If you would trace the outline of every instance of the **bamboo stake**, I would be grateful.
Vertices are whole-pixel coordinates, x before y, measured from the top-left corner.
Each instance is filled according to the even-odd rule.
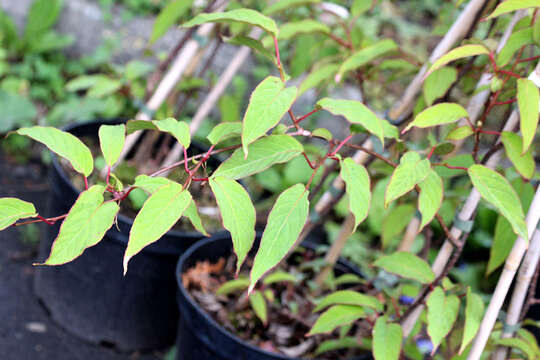
[[[414,216],[408,225],[402,240],[399,245],[397,251],[401,251],[410,252],[413,244],[419,232],[420,223],[420,219],[418,216]]]

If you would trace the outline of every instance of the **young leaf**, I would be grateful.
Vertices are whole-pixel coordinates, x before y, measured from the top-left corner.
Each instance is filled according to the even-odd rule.
[[[317,106],[318,106],[331,113],[338,116],[344,116],[348,122],[355,124],[361,124],[368,131],[378,137],[384,146],[384,134],[382,120],[377,117],[373,112],[359,101],[349,100],[338,100],[327,98],[323,98],[317,102]]]
[[[298,97],[300,96],[308,90],[316,87],[324,81],[333,77],[339,69],[339,65],[335,64],[328,64],[317,69],[308,74],[308,75],[300,85],[298,92]]]
[[[387,322],[387,316],[380,316],[377,320],[373,329],[373,343],[372,341],[373,354],[376,360],[398,360],[401,352],[402,334],[402,330],[400,324],[390,323]]]
[[[163,177],[151,177],[147,175],[141,174],[136,177],[133,186],[134,187],[140,188],[147,192],[151,194],[158,190],[161,186],[167,185],[172,181],[168,179]]]
[[[486,55],[489,54],[489,49],[482,45],[474,44],[467,44],[454,49],[450,51],[446,54],[437,59],[426,74],[426,77],[434,71],[444,66],[449,63],[458,59],[484,54]]]
[[[282,192],[276,201],[268,217],[267,224],[262,237],[259,249],[255,258],[251,273],[251,278],[250,291],[253,289],[257,281],[268,271],[279,263],[292,247],[296,241],[307,219],[309,203],[308,200],[308,192],[302,184],[296,184]]]
[[[387,186],[385,194],[385,207],[387,207],[390,202],[405,194],[413,189],[415,185],[423,181],[428,175],[430,168],[430,163],[428,159],[421,159],[419,154],[410,150],[402,156],[400,163],[395,169]]]
[[[249,285],[249,278],[245,277],[247,278],[241,278],[235,279],[228,281],[219,287],[217,291],[216,290],[216,295],[226,295],[237,292],[243,291],[247,289]]]
[[[231,122],[229,123],[222,123],[214,127],[210,133],[207,137],[211,144],[215,145],[222,141],[235,137],[240,136],[242,129],[242,124],[239,122]]]
[[[190,140],[191,142],[189,127],[187,123],[182,121],[179,121],[173,118],[168,118],[161,120],[154,120],[153,122],[160,131],[163,131],[171,134],[181,145],[187,149],[190,145]]]
[[[427,284],[431,282],[435,279],[435,275],[428,264],[422,259],[417,256],[407,252],[396,252],[378,259],[372,264],[375,266],[380,267],[386,271],[397,275],[406,278],[418,281],[423,284]]]
[[[510,222],[515,233],[520,236],[525,240],[528,241],[527,227],[524,220],[524,215],[519,198],[513,188],[503,176],[485,166],[476,164],[471,166],[468,170],[469,176],[474,186],[483,198],[497,208],[500,213]]]
[[[260,83],[255,89],[251,95],[249,103],[243,120],[242,137],[242,145],[246,158],[248,155],[248,145],[264,135],[279,122],[282,117],[290,108],[296,97],[297,91],[296,87],[285,88],[285,84],[278,78],[273,76],[269,76]]]
[[[93,159],[90,150],[77,138],[71,134],[52,127],[34,126],[33,127],[23,128],[16,131],[17,134],[27,136],[47,146],[51,151],[68,160],[71,164],[75,171],[79,172],[85,176],[89,176],[93,170]]]
[[[267,7],[263,12],[266,15],[270,15],[290,9],[302,5],[320,3],[322,0],[281,0],[275,2]]]
[[[118,125],[101,125],[98,132],[99,133],[100,145],[101,149],[108,166],[111,167],[115,164],[119,157],[123,148],[125,139],[125,124],[120,124]]]
[[[313,33],[319,33],[328,34],[331,32],[329,27],[322,23],[309,19],[304,19],[304,20],[286,23],[279,28],[279,39],[284,40],[292,38],[300,34]]]
[[[154,43],[157,39],[164,35],[168,29],[176,23],[178,19],[190,9],[192,4],[193,0],[173,0],[166,5],[160,12],[155,21],[154,24],[149,42],[150,44]]]
[[[124,265],[124,275],[127,271],[128,261],[145,247],[161,238],[167,231],[171,229],[180,218],[192,201],[190,193],[179,184],[172,181],[168,184],[161,187],[150,196],[146,201],[134,221],[130,232],[128,244],[124,256],[123,264]]]
[[[325,128],[316,128],[318,129],[313,130],[311,135],[313,136],[311,137],[319,137],[324,139],[328,141],[331,141],[333,137],[332,133],[328,130]]]
[[[532,153],[532,148],[530,148],[522,155],[521,151],[523,150],[522,139],[519,135],[509,132],[503,132],[501,135],[502,142],[504,146],[507,155],[510,160],[513,164],[517,171],[525,178],[529,180],[533,177],[535,170],[535,162]]]
[[[354,232],[357,226],[367,217],[370,205],[371,198],[370,185],[370,179],[367,170],[361,165],[355,163],[353,159],[347,158],[341,162],[341,170],[340,174],[346,185],[346,192],[349,197],[349,208],[355,219],[355,225],[352,232]]]
[[[444,290],[440,287],[436,287],[429,296],[426,303],[427,305],[427,330],[433,344],[432,356],[435,353],[441,342],[451,330],[457,318],[460,302],[458,297],[454,295],[445,296]]]
[[[540,7],[540,5],[537,0],[506,0],[498,5],[495,9],[485,20],[487,20],[507,13],[512,12],[523,9],[534,7]]]
[[[360,347],[360,345],[357,339],[353,337],[342,337],[344,338],[326,340],[319,345],[315,351],[315,355],[317,356],[325,352],[343,349],[355,348]]]
[[[267,32],[272,36],[277,36],[278,32],[277,26],[272,19],[254,10],[244,8],[218,13],[202,13],[182,25],[182,27],[191,27],[211,22],[225,22],[223,23],[236,22],[245,23],[262,28],[263,30]]]
[[[42,265],[59,265],[64,264],[73,260],[82,254],[85,249],[95,245],[102,239],[106,232],[112,225],[119,210],[118,204],[114,201],[104,202],[103,194],[106,187],[99,185],[94,185],[87,190],[81,193],[62,224],[59,233],[52,246],[50,255]]]
[[[467,289],[467,294],[465,314],[465,322],[462,341],[460,349],[458,354],[462,354],[465,349],[468,345],[473,339],[476,335],[483,317],[484,309],[484,304],[481,296],[477,295],[472,292],[470,286]]]
[[[270,61],[275,62],[275,57],[273,52],[269,51],[260,40],[250,37],[241,35],[237,35],[230,38],[225,38],[225,42],[234,45],[243,46],[247,46],[253,50],[259,53],[269,59]]]
[[[253,244],[255,237],[255,230],[256,214],[255,209],[247,192],[238,182],[222,177],[213,177],[208,181],[213,192],[220,210],[224,227],[230,232],[233,244],[234,251],[237,257],[237,264],[236,268],[238,273],[240,268]]]
[[[446,136],[446,140],[461,140],[473,134],[474,134],[474,132],[472,128],[468,125],[463,125],[465,126],[461,126],[454,129]]]
[[[367,295],[357,292],[349,290],[340,290],[342,291],[337,291],[328,295],[321,300],[314,309],[313,312],[317,312],[322,310],[330,306],[339,304],[344,305],[348,305],[363,306],[368,307],[374,309],[378,311],[382,311],[383,307],[382,303],[375,297]]]
[[[533,34],[533,29],[529,27],[518,31],[513,32],[508,39],[505,45],[497,55],[496,60],[496,65],[501,68],[507,65],[512,59],[514,55],[522,46],[528,45],[534,43]]]
[[[539,119],[539,111],[540,93],[538,87],[531,81],[527,79],[517,79],[517,99],[520,115],[520,128],[523,138],[523,142],[522,153],[525,153],[533,141],[536,131]]]
[[[215,171],[212,176],[221,176],[237,180],[263,171],[275,164],[287,162],[299,155],[303,152],[303,147],[297,140],[290,136],[286,135],[270,135],[256,141],[249,146],[249,154],[246,160],[244,157],[244,153],[242,149],[238,149],[224,162]]]
[[[439,103],[424,110],[417,115],[414,120],[407,125],[401,133],[404,133],[414,126],[422,128],[426,128],[446,124],[453,123],[459,120],[459,119],[468,117],[468,113],[461,105],[453,103]]]
[[[359,319],[365,317],[365,312],[362,307],[351,305],[335,305],[321,314],[309,332],[306,336],[310,336],[325,333],[329,333],[338,327],[350,324]]]
[[[254,291],[249,295],[249,300],[250,304],[256,315],[261,321],[265,326],[268,320],[268,316],[267,305],[262,292],[258,291]]]
[[[185,215],[190,221],[190,222],[194,228],[205,236],[209,236],[203,225],[200,217],[198,211],[197,207],[194,201],[192,200],[190,204],[186,209],[184,213],[184,217]]]
[[[448,90],[453,83],[457,80],[457,70],[452,67],[442,67],[432,72],[424,81],[423,88],[423,95],[426,102],[427,106],[431,106],[435,100],[445,95]]]
[[[398,49],[398,45],[394,41],[390,39],[384,39],[366,47],[356,52],[344,61],[340,67],[338,73],[336,77],[338,82],[346,72],[356,69],[365,65],[369,63],[375,59],[391,51]]]
[[[422,217],[421,224],[419,228],[419,232],[434,218],[442,203],[443,199],[443,184],[442,180],[433,169],[430,169],[427,177],[419,184],[420,192],[418,199],[418,207]]]
[[[36,217],[37,213],[35,208],[33,204],[16,198],[0,198],[0,230],[3,230],[9,226],[15,223],[17,220],[25,218]]]
[[[264,278],[262,282],[266,285],[269,285],[280,282],[284,282],[297,283],[298,281],[296,277],[292,274],[282,271],[276,271],[264,277]]]

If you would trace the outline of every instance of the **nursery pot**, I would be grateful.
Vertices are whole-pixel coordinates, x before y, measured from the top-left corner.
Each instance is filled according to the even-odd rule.
[[[294,359],[285,355],[266,351],[244,341],[228,331],[219,324],[192,299],[182,282],[182,274],[198,262],[207,260],[214,263],[221,257],[229,257],[232,253],[232,242],[229,234],[220,234],[198,242],[190,247],[180,258],[176,271],[176,278],[179,290],[177,296],[179,309],[181,313],[176,342],[177,356],[176,360],[189,360],[193,359],[202,360],[291,360]],[[336,266],[337,273],[353,273],[360,275],[353,266],[344,261],[340,260]],[[371,355],[367,354],[349,360],[363,360],[372,359]],[[315,245],[305,242],[301,245],[314,250]]]
[[[98,244],[85,250],[83,254],[72,262],[59,266],[38,266],[34,285],[36,293],[55,321],[68,331],[88,342],[112,346],[125,351],[162,348],[174,343],[178,319],[178,310],[176,302],[175,266],[181,254],[204,236],[197,232],[169,231],[158,241],[145,248],[131,260],[127,274],[123,276],[122,261],[133,219],[118,213],[118,225],[113,225]],[[50,186],[49,211],[54,216],[67,213],[78,197],[79,193],[60,164],[56,156],[52,156],[52,164],[49,171]],[[80,125],[69,126],[65,130],[77,136],[97,137],[99,126],[104,122],[94,122]],[[50,227],[47,235],[40,245],[39,260],[44,261],[50,252],[51,246],[59,231],[60,223]]]

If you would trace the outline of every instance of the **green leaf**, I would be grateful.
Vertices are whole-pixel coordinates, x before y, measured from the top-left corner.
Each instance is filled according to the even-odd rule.
[[[173,118],[167,118],[162,120],[154,120],[153,122],[159,130],[169,133],[185,148],[189,148],[191,139],[189,127],[187,123],[182,121],[179,121]]]
[[[269,15],[284,11],[298,6],[309,4],[313,4],[320,3],[322,0],[280,0],[268,6],[263,12],[265,15]]]
[[[192,201],[190,193],[182,188],[180,184],[170,181],[170,183],[161,187],[150,196],[146,201],[134,221],[130,233],[128,244],[124,256],[123,264],[124,268],[124,275],[127,271],[128,261],[145,247],[158,240],[168,231],[169,231],[180,218]]]
[[[456,48],[443,55],[438,59],[434,63],[426,74],[426,77],[434,71],[440,68],[453,61],[464,58],[474,56],[485,54],[485,55],[489,55],[489,49],[482,45],[474,44],[468,44]]]
[[[525,240],[528,241],[527,227],[524,220],[524,215],[519,198],[513,188],[503,176],[485,166],[476,164],[471,166],[468,170],[469,176],[474,186],[483,198],[497,208],[500,213],[510,222],[515,233],[520,236]]]
[[[439,103],[424,110],[417,115],[414,120],[407,125],[402,132],[402,134],[404,133],[414,126],[422,128],[426,128],[446,124],[453,123],[459,120],[459,119],[468,117],[468,113],[461,105],[453,103]]]
[[[24,32],[24,36],[27,41],[29,41],[38,36],[44,33],[55,24],[62,9],[63,1],[61,0],[35,0],[29,10],[26,21],[26,26]]]
[[[330,308],[320,315],[313,326],[310,331],[306,336],[310,336],[325,333],[329,333],[339,327],[350,324],[361,318],[365,318],[365,312],[362,307],[351,305],[335,305]]]
[[[261,321],[265,326],[268,320],[268,316],[267,305],[262,292],[258,291],[254,291],[249,295],[249,300],[250,304],[256,315]]]
[[[273,76],[269,76],[262,81],[255,89],[251,95],[248,107],[244,116],[242,134],[242,145],[246,158],[248,155],[248,145],[264,135],[279,122],[282,117],[290,108],[296,97],[297,91],[296,87],[291,87],[285,88],[285,84],[278,78]]]
[[[527,152],[522,155],[521,151],[523,147],[522,142],[522,138],[518,135],[514,133],[508,132],[503,132],[501,135],[502,142],[504,146],[506,153],[508,157],[515,167],[518,172],[525,178],[529,180],[534,176],[535,168],[535,162],[532,153],[532,148],[529,148]]]
[[[98,81],[104,77],[104,76],[100,74],[94,75],[84,75],[78,76],[74,78],[66,83],[65,87],[67,91],[74,92],[88,89],[95,85]]]
[[[377,320],[373,329],[373,340],[372,345],[373,349],[373,353],[375,360],[398,360],[400,356],[402,339],[402,330],[400,324],[390,323],[387,322],[387,316],[380,316]]]
[[[333,77],[337,72],[340,66],[337,64],[329,64],[312,71],[302,82],[299,87],[298,96],[300,96],[308,90],[316,87],[324,81],[329,79]]]
[[[243,291],[247,289],[249,285],[249,278],[245,277],[246,278],[240,278],[231,280],[226,282],[222,285],[220,286],[216,292],[216,295],[227,295],[232,293],[239,292]]]
[[[332,133],[328,130],[325,128],[318,128],[314,130],[313,130],[311,135],[314,137],[319,137],[324,139],[328,141],[331,141],[333,137]]]
[[[108,78],[110,77],[101,76],[96,82],[95,84],[90,87],[87,93],[87,97],[101,98],[105,96],[109,95],[115,92],[122,87],[122,82],[117,79]]]
[[[246,46],[259,53],[267,58],[274,63],[275,59],[274,53],[267,49],[266,49],[263,43],[259,40],[246,36],[241,35],[237,35],[230,38],[225,39],[226,42],[233,45]]]
[[[533,25],[533,39],[535,43],[539,46],[540,46],[540,21],[535,21],[535,22]]]
[[[465,349],[468,345],[473,339],[476,335],[483,317],[484,309],[484,304],[481,296],[477,295],[472,292],[470,286],[467,289],[467,294],[465,314],[465,322],[462,341],[460,349],[458,354],[462,354]]]
[[[349,100],[338,100],[327,98],[323,98],[317,102],[317,106],[318,106],[331,113],[338,116],[344,116],[347,120],[349,122],[353,124],[361,124],[368,131],[378,137],[384,147],[384,134],[382,120],[377,117],[373,112],[359,101]]]
[[[30,51],[34,53],[41,53],[50,52],[54,50],[60,50],[68,46],[72,45],[75,41],[75,37],[72,35],[68,35],[60,34],[53,30],[48,30],[48,31],[34,39],[29,40],[28,46]]]
[[[112,225],[119,210],[118,204],[114,201],[104,202],[103,194],[106,187],[99,185],[94,185],[87,190],[81,193],[62,224],[59,233],[52,246],[50,255],[42,265],[59,265],[64,264],[73,260],[82,254],[85,249],[95,245],[102,239],[106,232]]]
[[[332,293],[323,298],[317,305],[313,311],[314,312],[318,312],[330,306],[339,304],[342,305],[348,305],[363,306],[371,308],[380,312],[383,310],[383,305],[376,297],[367,295],[357,292],[349,290],[341,290]]]
[[[340,81],[344,74],[349,71],[354,70],[365,65],[369,63],[375,59],[387,53],[398,49],[398,45],[394,41],[390,39],[384,39],[366,47],[356,52],[344,61],[340,67],[337,76],[336,75],[337,80],[335,81]]]
[[[35,208],[33,204],[16,198],[0,198],[0,230],[3,230],[9,226],[15,223],[17,220],[25,218],[36,217],[37,213]]]
[[[253,244],[255,237],[255,230],[256,214],[255,209],[247,192],[237,181],[218,176],[210,178],[209,183],[216,199],[223,221],[224,227],[230,232],[233,244],[234,251],[237,257],[237,264],[236,268],[238,273],[240,268]]]
[[[241,135],[242,127],[242,123],[238,122],[231,122],[227,123],[222,123],[215,126],[207,137],[211,144],[215,145],[225,140],[236,137]]]
[[[143,77],[150,73],[154,69],[154,65],[146,62],[135,60],[133,60],[127,63],[124,71],[124,75],[128,80],[132,81]]]
[[[355,231],[357,226],[367,217],[370,206],[371,197],[370,186],[370,180],[369,175],[364,166],[355,163],[353,159],[347,158],[341,162],[341,170],[340,174],[346,185],[346,192],[349,198],[349,208],[355,219],[355,224],[353,229],[353,233]]]
[[[358,276],[359,275],[349,274],[343,274],[335,279],[334,282],[336,286],[347,284],[360,284],[364,283],[363,279]]]
[[[445,338],[452,328],[457,318],[460,302],[458,297],[454,295],[445,296],[444,290],[440,287],[436,287],[431,293],[426,301],[427,309],[427,330],[433,344],[432,356],[435,353],[442,340]]]
[[[205,236],[209,236],[203,225],[200,217],[198,211],[197,207],[194,201],[191,201],[190,205],[187,207],[183,215],[187,217],[194,228]]]
[[[141,120],[131,120],[126,123],[126,134],[129,135],[137,131],[144,130],[156,130],[158,129],[156,125],[151,121]]]
[[[125,126],[123,123],[118,125],[101,125],[98,132],[99,133],[100,145],[101,149],[108,166],[111,167],[115,164],[119,157],[124,146],[125,136]]]
[[[254,10],[242,8],[225,12],[217,13],[203,13],[198,15],[189,21],[183,24],[182,27],[191,27],[211,22],[238,23],[244,23],[259,27],[273,36],[277,36],[278,32],[277,26],[272,19]]]
[[[445,95],[448,90],[453,83],[457,80],[457,69],[450,67],[442,67],[432,72],[424,81],[423,88],[423,93],[427,106],[431,106],[435,100]]]
[[[242,149],[238,149],[224,162],[218,167],[212,176],[223,176],[232,179],[239,179],[264,171],[272,165],[289,161],[299,155],[303,152],[303,147],[297,140],[290,136],[286,135],[271,135],[258,140],[249,146],[249,156],[244,160],[244,153]]]
[[[412,190],[414,186],[423,181],[428,176],[430,168],[430,163],[428,159],[421,159],[419,154],[413,151],[409,151],[403,155],[398,166],[394,170],[385,192],[385,207],[387,207],[390,202],[398,198]]]
[[[267,224],[262,237],[259,249],[255,258],[251,272],[251,277],[250,292],[257,282],[265,273],[278,264],[294,245],[307,219],[309,205],[308,198],[308,192],[302,184],[296,184],[281,193],[275,203],[268,217]]]
[[[433,150],[433,154],[438,155],[445,155],[449,154],[453,152],[455,148],[455,145],[452,143],[448,142],[444,142],[444,143],[437,144]]]
[[[150,39],[151,44],[155,42],[159,38],[165,34],[167,30],[177,22],[180,17],[186,13],[191,7],[193,0],[173,0],[166,5],[160,12],[155,21]]]
[[[33,126],[35,127],[23,128],[16,131],[17,134],[27,136],[47,146],[51,151],[68,160],[76,171],[88,177],[93,171],[93,159],[90,150],[77,138],[71,134],[52,127]]]
[[[344,337],[339,339],[332,339],[323,341],[317,348],[315,351],[315,355],[317,356],[325,352],[343,349],[355,348],[360,347],[357,339],[353,337]]]
[[[371,9],[372,6],[374,6],[373,2],[370,0],[353,0],[350,11],[352,16],[355,17],[362,15],[362,14]]]
[[[461,140],[473,134],[474,134],[474,132],[472,128],[468,125],[464,125],[456,128],[451,131],[446,137],[447,140]]]
[[[292,274],[282,271],[275,271],[264,278],[262,282],[266,285],[269,285],[280,282],[284,282],[297,283],[298,281],[296,277]]]
[[[401,235],[413,217],[416,211],[415,207],[411,204],[402,204],[390,209],[382,221],[382,229],[381,238],[383,250],[395,244],[395,240]]]
[[[167,185],[172,181],[168,179],[163,177],[151,177],[147,175],[141,174],[136,177],[133,186],[140,188],[151,194],[158,190],[161,186]]]
[[[512,33],[508,39],[505,45],[497,55],[496,59],[496,63],[498,67],[503,67],[507,65],[513,57],[516,52],[523,46],[531,44],[534,42],[533,35],[533,29],[529,27]]]
[[[329,27],[324,24],[311,19],[307,19],[299,21],[291,22],[287,22],[279,28],[279,40],[284,40],[292,38],[300,34],[317,33],[329,34],[331,31]]]
[[[422,259],[417,256],[407,252],[396,252],[380,258],[373,263],[374,266],[380,267],[386,271],[397,275],[401,277],[419,281],[420,283],[427,284],[435,280],[435,275],[428,264]]]
[[[36,108],[32,102],[23,96],[0,89],[0,107],[2,110],[2,119],[0,122],[0,133],[11,131],[12,129],[24,126],[32,125],[33,121],[37,117],[37,112]]]
[[[527,359],[532,360],[538,359],[538,357],[536,356],[534,348],[524,340],[519,338],[506,338],[504,339],[494,339],[494,345],[498,345],[503,346],[515,348],[521,351],[525,355],[527,356]]]
[[[433,219],[440,208],[443,200],[443,184],[442,180],[433,169],[430,169],[427,177],[419,184],[420,192],[418,199],[418,207],[422,217],[421,224],[419,228],[419,233]]]
[[[523,142],[522,153],[525,153],[533,141],[537,128],[539,117],[539,111],[540,93],[538,87],[531,81],[527,79],[517,79],[517,100],[520,113],[520,128],[523,138]]]
[[[485,20],[487,20],[501,15],[519,10],[524,9],[535,7],[540,7],[540,5],[537,0],[506,0],[498,5],[495,9]]]

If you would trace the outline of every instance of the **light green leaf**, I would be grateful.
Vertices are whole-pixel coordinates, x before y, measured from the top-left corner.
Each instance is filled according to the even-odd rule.
[[[357,275],[351,274],[343,274],[335,279],[334,282],[336,286],[347,284],[359,284],[364,283],[364,280]]]
[[[154,69],[154,65],[150,64],[150,63],[137,60],[132,60],[127,63],[124,71],[124,75],[128,80],[132,81],[143,77],[150,73]]]
[[[316,87],[324,81],[331,78],[336,74],[340,66],[337,64],[328,64],[317,69],[308,74],[308,75],[299,86],[298,95],[299,97],[308,90]]]
[[[372,264],[375,266],[380,267],[386,271],[397,275],[406,278],[418,281],[421,283],[426,284],[430,283],[435,280],[435,275],[428,264],[422,259],[417,256],[407,252],[396,252],[378,259]]]
[[[296,184],[281,193],[275,203],[268,217],[267,224],[262,237],[261,241],[251,272],[251,278],[250,291],[252,290],[259,279],[268,271],[275,266],[285,257],[296,241],[307,219],[309,203],[308,200],[308,192],[302,184]]]
[[[533,25],[533,39],[535,43],[539,46],[540,46],[540,21],[535,21],[535,22]]]
[[[428,159],[421,159],[419,154],[413,151],[409,151],[403,155],[398,166],[394,170],[385,192],[385,207],[387,207],[390,202],[398,198],[412,190],[414,186],[423,181],[428,176],[430,168],[430,163]]]
[[[431,106],[435,100],[445,95],[445,94],[453,83],[457,80],[457,70],[452,67],[442,67],[432,72],[424,81],[423,88],[423,93],[427,106]]]
[[[434,218],[442,203],[443,199],[443,184],[442,180],[433,169],[430,169],[427,177],[419,184],[420,192],[418,199],[418,207],[422,217],[421,224],[419,228],[419,232]]]
[[[16,131],[17,134],[27,136],[47,146],[51,151],[68,160],[76,171],[88,177],[93,171],[93,159],[90,150],[77,138],[71,134],[52,127],[34,126],[27,128],[22,128]]]
[[[187,123],[183,121],[179,121],[173,118],[167,118],[162,120],[154,120],[153,122],[159,130],[169,133],[185,148],[189,148],[191,139],[189,127]]]
[[[232,293],[239,292],[243,291],[247,289],[249,285],[249,278],[245,277],[246,278],[241,278],[235,279],[228,281],[219,287],[217,291],[216,290],[216,295],[227,295]]]
[[[373,354],[376,360],[398,360],[400,356],[402,339],[402,330],[400,324],[390,323],[387,322],[387,316],[380,316],[377,320],[373,329],[373,343],[372,341]]]
[[[532,148],[529,148],[527,152],[522,155],[521,151],[523,147],[522,142],[522,138],[518,135],[514,133],[508,132],[503,132],[501,135],[502,142],[504,146],[507,155],[515,167],[518,172],[525,178],[529,180],[533,177],[535,170],[535,162],[532,153]]]
[[[37,216],[36,210],[33,204],[16,198],[0,198],[0,230],[3,230],[9,226],[15,223],[19,219],[35,217]]]
[[[399,140],[399,131],[397,127],[393,125],[388,121],[384,119],[381,119],[381,121],[383,129],[384,136],[385,138],[389,138],[397,140]]]
[[[291,22],[287,22],[279,28],[279,39],[284,40],[292,38],[300,34],[314,33],[318,33],[329,34],[331,31],[329,27],[324,24],[311,19],[306,19],[299,21]]]
[[[533,347],[524,340],[519,338],[505,338],[503,339],[494,339],[494,344],[497,345],[509,347],[517,349],[521,351],[525,356],[526,354],[527,359],[532,360],[539,359]]]
[[[355,231],[357,226],[367,217],[370,206],[371,196],[369,175],[364,166],[355,163],[353,159],[347,158],[341,162],[341,170],[340,174],[346,185],[346,192],[349,198],[349,208],[355,219],[355,224],[353,229],[353,233]]]
[[[454,295],[445,296],[444,290],[440,287],[436,287],[429,296],[426,303],[427,307],[427,330],[433,344],[432,356],[435,353],[442,340],[445,338],[452,328],[457,318],[460,302],[458,297]]]
[[[397,238],[401,238],[403,232],[415,214],[416,208],[410,203],[408,204],[402,204],[389,209],[388,210],[382,221],[381,239],[383,250],[394,245]]]
[[[249,295],[249,300],[250,304],[256,315],[261,321],[265,325],[267,324],[268,318],[267,305],[262,292],[258,291],[254,291]]]
[[[498,67],[503,67],[507,65],[513,57],[516,52],[523,46],[531,44],[534,42],[533,37],[533,29],[529,27],[512,33],[506,42],[505,46],[501,50],[497,55],[496,59],[496,63]]]
[[[313,311],[314,312],[318,312],[330,306],[339,304],[344,305],[348,305],[363,306],[371,308],[380,312],[383,310],[383,305],[376,297],[367,295],[357,292],[349,290],[341,290],[332,293],[323,298],[317,305]]]
[[[323,341],[317,348],[315,351],[316,356],[321,354],[325,352],[343,349],[346,349],[360,347],[360,345],[357,339],[353,337],[345,337],[338,339],[332,339]]]
[[[37,115],[37,111],[35,105],[28,99],[16,93],[13,93],[0,89],[0,107],[2,110],[2,119],[0,122],[0,133],[8,132],[15,128],[32,125]]]
[[[483,54],[488,55],[489,53],[489,49],[482,45],[474,44],[468,44],[456,48],[443,55],[438,59],[434,63],[426,74],[426,77],[434,71],[440,68],[453,61],[464,58]]]
[[[330,308],[320,315],[313,326],[310,331],[306,336],[310,336],[325,333],[329,333],[339,327],[350,324],[361,318],[365,318],[365,312],[362,307],[351,305],[335,305]]]
[[[217,13],[203,13],[198,15],[189,21],[183,24],[182,27],[191,27],[211,22],[222,22],[226,23],[233,22],[245,23],[262,28],[264,30],[273,36],[277,36],[278,32],[277,26],[272,19],[254,10],[243,8],[225,12]]]
[[[158,190],[161,186],[167,185],[172,181],[164,177],[151,177],[147,175],[141,174],[136,177],[133,187],[137,187],[142,189],[151,194]]]
[[[67,91],[74,92],[88,89],[95,85],[98,81],[104,77],[102,74],[98,74],[94,75],[82,75],[74,78],[66,83],[65,87]]]
[[[540,7],[540,5],[537,0],[507,0],[500,3],[495,9],[485,20],[486,20],[508,13],[523,9],[534,7]]]
[[[141,120],[131,120],[126,123],[126,134],[128,135],[137,131],[142,130],[156,130],[158,129],[156,125],[151,121]]]
[[[230,232],[233,244],[234,251],[237,257],[237,261],[236,272],[238,273],[240,268],[253,244],[255,237],[255,230],[256,214],[255,209],[247,192],[237,181],[228,179],[224,177],[219,176],[210,178],[209,183],[213,192],[220,210],[224,227]]]
[[[34,0],[29,10],[26,21],[26,26],[24,32],[24,37],[29,41],[44,33],[55,24],[62,9],[63,1],[61,0]]]
[[[241,35],[237,35],[230,38],[225,39],[226,42],[233,45],[246,46],[259,53],[269,59],[270,61],[275,62],[275,58],[274,53],[269,50],[265,48],[264,44],[259,40],[246,36]]]
[[[215,145],[222,141],[239,136],[241,135],[242,127],[242,123],[238,122],[229,122],[227,123],[222,123],[214,127],[210,133],[207,137],[211,144]]]
[[[311,135],[314,137],[319,137],[324,139],[328,141],[331,141],[333,137],[332,133],[328,130],[325,128],[318,128],[314,130],[313,130]]]
[[[468,125],[463,125],[465,126],[461,126],[454,129],[447,135],[446,139],[449,140],[461,140],[473,134],[474,134],[474,132],[472,128]]]
[[[99,133],[100,145],[101,149],[108,166],[111,167],[115,164],[119,157],[123,148],[125,139],[125,126],[123,123],[118,125],[101,125],[98,132]]]
[[[186,209],[184,213],[184,217],[185,215],[190,221],[190,222],[194,228],[205,236],[209,236],[203,225],[200,217],[198,211],[197,207],[194,201],[192,200],[190,204]]]
[[[248,145],[264,135],[279,122],[282,117],[290,108],[296,97],[297,91],[296,87],[291,87],[285,88],[285,84],[278,78],[273,76],[269,76],[262,81],[255,89],[251,95],[248,107],[244,116],[242,134],[242,145],[246,158],[248,155]]]
[[[538,87],[531,81],[527,79],[517,79],[517,100],[520,113],[520,128],[523,138],[523,142],[522,153],[525,153],[531,144],[535,136],[539,118],[539,111],[540,93]]]
[[[297,7],[303,5],[320,3],[322,0],[279,0],[272,4],[267,7],[263,12],[265,15],[269,15],[273,14]]]
[[[502,215],[510,222],[515,233],[520,236],[525,240],[528,241],[527,227],[524,220],[524,215],[519,198],[513,188],[503,176],[485,166],[476,164],[471,166],[468,170],[469,176],[474,186],[483,198],[497,208]]]
[[[161,187],[150,196],[146,201],[134,221],[130,233],[128,244],[124,256],[123,264],[124,268],[124,274],[126,273],[129,260],[145,247],[158,240],[168,231],[169,231],[180,218],[192,201],[190,193],[179,184],[172,181],[168,184]]]
[[[349,71],[354,70],[365,65],[369,63],[375,59],[387,53],[398,49],[398,45],[394,41],[390,39],[384,39],[366,47],[356,52],[344,61],[340,67],[337,76],[336,75],[337,80],[335,81],[339,81],[345,73]]]
[[[87,97],[101,98],[107,95],[109,95],[115,92],[122,87],[122,82],[117,79],[113,79],[105,76],[101,76],[96,82],[95,84],[90,87],[87,93]]]
[[[262,282],[266,285],[269,285],[280,282],[284,282],[297,283],[298,281],[296,277],[293,274],[282,271],[276,271],[264,277],[264,278]]]
[[[461,105],[453,103],[439,103],[424,110],[417,115],[414,120],[407,125],[401,133],[404,133],[414,126],[422,128],[426,128],[446,124],[453,123],[459,120],[459,119],[468,117],[468,113]]]
[[[344,116],[348,122],[355,124],[361,124],[368,131],[378,137],[384,147],[384,134],[382,120],[377,117],[373,112],[359,101],[349,100],[338,100],[327,98],[323,98],[317,102],[317,106],[318,106],[331,113],[338,116]]]
[[[160,12],[155,21],[150,39],[151,44],[155,42],[159,38],[164,35],[167,30],[177,22],[180,17],[188,11],[191,7],[193,0],[173,0],[166,5]]]
[[[353,0],[350,11],[352,16],[356,17],[361,15],[367,11],[373,6],[374,6],[373,2],[370,0]]]
[[[264,171],[272,165],[289,161],[303,152],[303,147],[297,140],[290,136],[286,135],[271,135],[258,140],[249,146],[249,156],[244,160],[244,153],[242,149],[238,149],[224,162],[218,167],[212,176],[223,176],[232,179],[239,179]]]
[[[50,255],[42,265],[59,265],[64,264],[73,260],[82,254],[85,249],[95,245],[102,239],[106,232],[112,225],[119,210],[118,204],[112,201],[104,202],[103,194],[106,188],[100,185],[94,185],[87,190],[81,193],[62,224],[59,233],[52,246]]]
[[[460,349],[458,354],[462,354],[465,349],[468,345],[473,339],[476,335],[483,317],[484,309],[484,304],[481,296],[477,295],[472,292],[470,286],[467,289],[467,296],[465,314],[465,322],[462,341]]]

